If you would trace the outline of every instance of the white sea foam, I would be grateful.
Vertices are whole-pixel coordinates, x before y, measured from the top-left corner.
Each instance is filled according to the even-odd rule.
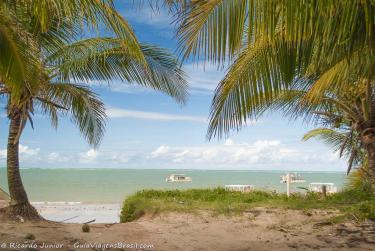
[[[69,201],[47,201],[45,202],[41,201],[37,201],[35,202],[31,202],[32,205],[53,205],[51,206],[56,205],[81,205],[82,203],[83,202]]]

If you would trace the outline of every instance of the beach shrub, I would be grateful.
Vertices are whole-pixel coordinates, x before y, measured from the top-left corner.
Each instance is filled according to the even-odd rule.
[[[353,205],[350,211],[360,220],[370,219],[374,220],[375,218],[375,201],[366,201]]]
[[[30,240],[35,240],[36,238],[34,234],[30,233],[28,233],[27,235],[26,233],[25,239]]]
[[[90,226],[87,224],[83,224],[82,227],[82,232],[88,233],[89,231],[90,233]]]
[[[123,205],[120,216],[120,222],[124,223],[125,222],[130,222],[138,219],[147,213],[145,212],[146,204],[145,199],[140,199],[129,197],[131,198],[126,199]],[[145,198],[149,198],[151,197],[147,197]]]

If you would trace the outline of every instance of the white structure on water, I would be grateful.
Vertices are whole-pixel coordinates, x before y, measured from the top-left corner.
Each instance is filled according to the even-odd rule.
[[[303,183],[307,181],[302,177],[303,176],[299,174],[295,172],[296,173],[287,173],[286,175],[282,175],[280,181],[280,183],[287,183],[287,176],[289,175],[290,182],[293,183]]]
[[[302,177],[302,175],[295,173],[287,173],[286,175],[282,175],[280,181],[280,183],[286,183],[287,187],[287,195],[289,198],[290,194],[291,188],[291,183],[303,183],[307,181]]]
[[[171,174],[170,176],[166,178],[166,182],[191,182],[192,180],[192,178],[187,176],[183,174]]]
[[[334,183],[326,183],[314,182],[309,184],[309,191],[313,192],[322,193],[323,191],[323,186],[327,187],[326,188],[326,193],[328,194],[337,193],[338,190]]]

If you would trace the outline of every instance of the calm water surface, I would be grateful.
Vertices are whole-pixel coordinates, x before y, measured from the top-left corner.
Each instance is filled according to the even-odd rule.
[[[218,170],[143,170],[118,169],[22,169],[22,176],[31,201],[49,201],[53,202],[68,201],[73,201],[87,203],[116,203],[120,202],[125,198],[135,192],[144,189],[174,189],[205,188],[223,186],[227,184],[250,184],[259,189],[274,190],[282,192],[286,189],[285,184],[280,184],[279,180],[281,175],[286,173],[283,171],[254,171]],[[333,182],[340,188],[345,182],[346,177],[345,173],[339,172],[300,172],[307,182],[301,184],[293,185],[295,191],[302,191],[296,188],[300,186],[307,187],[309,182]],[[165,178],[174,173],[182,173],[192,177],[193,181],[189,183],[169,183],[165,182]],[[7,191],[6,172],[5,168],[0,168],[0,187]]]

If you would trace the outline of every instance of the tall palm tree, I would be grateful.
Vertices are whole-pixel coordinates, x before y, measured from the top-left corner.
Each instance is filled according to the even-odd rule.
[[[0,62],[0,95],[6,95],[8,99],[7,111],[10,121],[7,158],[8,184],[11,197],[11,206],[7,209],[11,213],[30,218],[39,218],[38,214],[30,204],[23,186],[19,170],[18,147],[20,137],[27,121],[32,122],[32,115],[35,108],[50,116],[53,125],[57,127],[57,119],[60,110],[64,114],[71,113],[80,130],[92,146],[98,145],[104,131],[104,106],[90,89],[79,84],[94,81],[108,82],[116,79],[138,84],[161,91],[172,97],[178,102],[184,103],[187,95],[187,85],[184,74],[177,59],[165,50],[152,45],[142,44],[137,41],[130,26],[116,11],[111,0],[89,1],[85,0],[67,1],[20,1],[3,1],[0,8],[5,13],[10,13],[10,18],[17,26],[9,26],[10,31],[6,32],[4,22],[0,19],[0,39],[5,36],[4,44],[0,43],[0,49],[13,48],[8,57]],[[114,36],[80,39],[83,31],[82,26],[95,28],[103,24],[112,31]],[[18,30],[24,31],[30,38],[19,42]],[[23,74],[19,79],[12,69],[17,70],[19,66]],[[15,58],[19,59],[16,63]]]
[[[355,89],[360,85],[365,91],[365,97],[358,102],[363,104],[363,109],[350,111],[353,115],[351,127],[357,132],[368,155],[368,164],[375,189],[375,103],[374,88],[375,60],[374,56],[375,48],[375,18],[375,3],[370,0],[358,1],[354,0],[344,1],[323,1],[309,0],[305,1],[283,0],[279,1],[269,0],[262,1],[244,0],[214,0],[210,1],[190,1],[190,5],[179,12],[178,21],[180,25],[177,33],[180,41],[180,52],[184,58],[192,57],[211,61],[221,66],[229,65],[226,75],[217,88],[212,104],[208,137],[222,136],[232,129],[240,130],[249,118],[258,117],[261,113],[259,108],[275,100],[280,93],[291,89],[294,84],[300,81],[310,81],[310,85],[306,86],[304,101],[312,104],[320,102],[328,90],[336,92],[344,90],[349,87]]]
[[[57,127],[59,114],[64,115],[71,114],[72,120],[79,128],[82,134],[92,146],[97,146],[103,136],[105,123],[105,109],[104,105],[97,96],[88,87],[67,83],[56,83],[46,82],[32,89],[25,88],[21,98],[22,102],[14,105],[11,99],[11,93],[1,84],[2,94],[8,97],[7,114],[10,121],[9,128],[7,151],[7,167],[8,183],[11,200],[10,206],[6,209],[10,214],[15,216],[19,215],[28,218],[39,218],[38,213],[30,204],[20,176],[19,165],[19,141],[24,128],[28,120],[33,127],[32,117],[35,110],[40,112],[49,117],[53,126]]]

